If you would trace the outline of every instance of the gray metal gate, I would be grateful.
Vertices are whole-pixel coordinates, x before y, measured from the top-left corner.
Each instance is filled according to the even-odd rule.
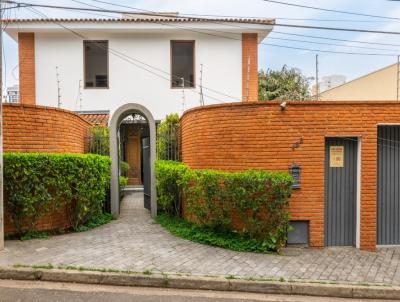
[[[143,177],[144,199],[144,207],[149,210],[151,210],[151,191],[150,162],[150,138],[148,137],[142,139],[142,161]]]
[[[358,145],[357,138],[327,138],[325,144],[325,246],[354,246],[356,235],[356,209],[357,187],[357,159]]]
[[[400,245],[400,156],[400,126],[378,126],[378,170],[377,193],[377,245]]]

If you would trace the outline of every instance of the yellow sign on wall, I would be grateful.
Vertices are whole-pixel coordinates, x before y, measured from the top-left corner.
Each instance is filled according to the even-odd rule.
[[[330,146],[330,167],[344,167],[344,146]]]

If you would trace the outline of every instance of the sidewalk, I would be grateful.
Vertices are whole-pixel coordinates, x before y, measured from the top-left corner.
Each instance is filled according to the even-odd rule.
[[[400,286],[400,248],[383,248],[374,253],[362,251],[352,248],[301,249],[289,251],[287,256],[246,253],[237,252],[195,243],[174,237],[161,227],[153,222],[147,210],[143,209],[142,193],[132,193],[123,199],[120,219],[90,231],[81,233],[75,233],[43,239],[24,241],[6,241],[6,250],[0,253],[0,266],[10,267],[16,264],[30,265],[51,263],[55,266],[80,266],[90,268],[105,268],[140,272],[149,271],[164,273],[211,276],[227,276],[260,278],[285,279],[366,283],[381,283]]]

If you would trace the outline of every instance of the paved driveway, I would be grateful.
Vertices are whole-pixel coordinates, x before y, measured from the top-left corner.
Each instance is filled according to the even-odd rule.
[[[153,222],[148,211],[143,208],[142,194],[134,193],[125,197],[122,202],[121,215],[119,219],[108,224],[87,232],[55,236],[49,239],[39,239],[27,241],[6,241],[6,250],[0,253],[0,266],[19,264],[31,265],[36,264],[72,265],[99,268],[111,268],[141,272],[148,270],[170,273],[176,273],[198,275],[232,275],[244,277],[299,279],[381,283],[400,285],[400,248],[380,248],[377,253],[366,252],[351,248],[302,249],[293,251],[284,256],[236,252],[195,243],[174,237],[161,227]]]

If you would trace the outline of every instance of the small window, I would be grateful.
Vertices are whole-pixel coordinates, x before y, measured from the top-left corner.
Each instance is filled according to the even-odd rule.
[[[194,41],[171,41],[171,87],[176,88],[182,87],[182,83],[185,88],[189,87],[195,87],[194,78]]]
[[[109,88],[108,77],[108,41],[84,41],[84,64],[85,88]]]

